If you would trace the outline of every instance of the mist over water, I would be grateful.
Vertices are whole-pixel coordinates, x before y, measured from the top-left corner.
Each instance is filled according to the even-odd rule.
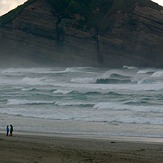
[[[28,68],[30,69],[16,68],[0,69],[0,116],[2,117],[0,121],[2,131],[8,122],[13,123],[18,130],[27,131],[32,131],[54,133],[71,133],[84,134],[111,135],[134,136],[163,137],[163,69],[129,67],[125,66],[120,69],[110,69],[86,67],[82,67],[62,68],[58,67],[52,68]]]

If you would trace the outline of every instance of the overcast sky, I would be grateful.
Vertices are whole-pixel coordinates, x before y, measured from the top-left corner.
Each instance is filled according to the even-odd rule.
[[[163,0],[151,0],[153,1],[163,6]]]
[[[15,8],[22,3],[23,3],[28,0],[0,0],[0,15],[2,15]]]
[[[6,13],[12,9],[25,2],[26,1],[28,0],[0,0],[0,15],[2,15]],[[152,0],[158,3],[163,6],[163,0]]]

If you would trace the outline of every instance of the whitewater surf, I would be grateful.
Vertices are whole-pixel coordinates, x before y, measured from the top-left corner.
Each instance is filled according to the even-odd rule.
[[[45,68],[10,68],[0,69],[0,130],[4,131],[7,124],[13,124],[16,131],[40,132],[53,133],[88,134],[98,135],[119,136],[163,137],[163,73],[163,69],[151,68],[141,68],[125,66],[119,69],[113,69],[86,67],[73,67],[65,68],[61,67]]]

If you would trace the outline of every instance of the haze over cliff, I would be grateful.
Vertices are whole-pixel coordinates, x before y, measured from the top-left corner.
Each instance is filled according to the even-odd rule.
[[[136,66],[163,67],[163,8],[150,0],[77,0],[30,0],[24,4],[0,18],[0,67],[54,66],[92,66],[115,67],[120,67],[124,65]]]

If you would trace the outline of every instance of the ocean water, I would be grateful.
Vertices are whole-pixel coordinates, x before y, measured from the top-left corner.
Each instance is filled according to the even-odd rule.
[[[88,67],[75,67],[65,68],[61,67],[45,68],[10,68],[0,69],[0,130],[5,131],[5,126],[12,123],[16,131],[55,133],[84,134],[89,134],[107,136],[128,136],[151,137],[163,137],[163,69],[151,68],[141,68],[125,66],[119,69],[98,68]]]

